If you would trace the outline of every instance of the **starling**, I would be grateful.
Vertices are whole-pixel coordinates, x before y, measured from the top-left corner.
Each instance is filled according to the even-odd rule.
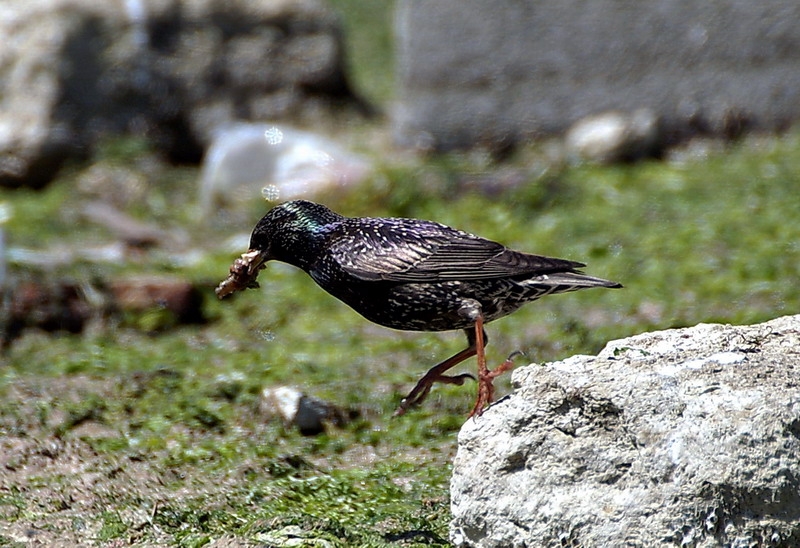
[[[347,218],[322,205],[302,199],[277,205],[258,222],[252,233],[248,251],[235,261],[228,276],[215,291],[220,298],[239,290],[258,286],[256,278],[268,260],[278,260],[303,269],[322,288],[374,323],[399,330],[426,331],[465,330],[468,347],[431,368],[401,402],[396,415],[423,401],[435,382],[462,385],[470,374],[450,376],[444,373],[469,357],[478,356],[478,397],[470,416],[480,413],[493,399],[493,378],[512,367],[511,357],[492,371],[487,368],[484,350],[487,341],[484,324],[512,313],[526,303],[547,295],[594,287],[620,288],[620,284],[580,273],[582,263],[518,252],[492,241],[431,221],[401,218]]]

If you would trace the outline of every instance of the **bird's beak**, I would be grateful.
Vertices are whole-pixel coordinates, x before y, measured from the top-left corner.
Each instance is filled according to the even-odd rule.
[[[258,271],[264,268],[264,264],[268,259],[268,254],[266,251],[254,249],[250,249],[245,253],[240,256],[248,268],[247,272],[249,276],[255,277],[257,275]]]

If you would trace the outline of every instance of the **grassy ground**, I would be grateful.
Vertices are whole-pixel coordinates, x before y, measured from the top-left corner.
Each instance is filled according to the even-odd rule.
[[[163,166],[143,142],[119,141],[101,152],[94,167],[74,166],[44,192],[3,192],[6,240],[15,249],[71,253],[115,241],[108,231],[87,221],[80,211],[89,198],[110,201],[135,217],[184,234],[187,242],[178,256],[155,249],[112,264],[81,259],[50,267],[16,263],[8,269],[12,280],[68,278],[87,285],[133,273],[161,273],[189,279],[204,287],[207,325],[165,328],[158,311],[125,318],[100,317],[80,336],[26,331],[3,355],[0,370],[0,545],[307,546],[447,546],[448,483],[457,434],[474,398],[474,387],[437,387],[423,407],[393,420],[389,415],[427,367],[463,347],[462,334],[399,333],[374,326],[317,288],[303,273],[275,264],[261,274],[262,288],[219,303],[211,291],[243,247],[231,238],[247,233],[269,205],[261,203],[224,219],[201,220],[195,193],[197,170]],[[394,215],[430,218],[489,237],[520,249],[588,262],[587,272],[623,282],[622,291],[589,291],[543,299],[489,326],[491,360],[498,361],[519,348],[537,363],[599,350],[607,340],[643,331],[711,321],[749,323],[799,311],[800,224],[794,221],[799,210],[800,135],[750,139],[728,146],[695,144],[668,161],[613,167],[568,166],[552,159],[545,147],[530,147],[500,165],[479,152],[414,159],[373,143],[386,142],[380,122],[352,128],[353,140],[377,165],[375,176],[358,188],[319,199],[349,215]],[[304,437],[266,414],[261,389],[286,383],[352,411],[356,420],[317,437]],[[336,1],[336,7],[346,11],[357,84],[374,100],[387,101],[388,45],[374,57],[363,51],[374,28],[358,17],[384,20],[383,45],[388,11],[358,12],[358,2]],[[98,173],[115,175],[103,189],[92,185]],[[509,390],[508,378],[498,382],[501,394]]]
[[[168,168],[127,209],[142,219],[187,229],[199,259],[185,265],[155,251],[112,266],[82,260],[53,269],[11,265],[12,278],[68,278],[88,282],[134,272],[172,273],[205,286],[208,324],[149,332],[147,317],[100,322],[81,335],[26,333],[5,352],[0,378],[0,544],[21,545],[33,538],[45,542],[198,546],[213,543],[282,545],[295,536],[309,539],[307,546],[344,545],[382,546],[447,545],[449,468],[459,428],[473,399],[473,387],[438,387],[424,407],[396,420],[389,417],[401,397],[428,366],[464,345],[460,334],[402,334],[374,326],[319,290],[305,275],[289,267],[271,265],[261,276],[262,288],[219,303],[211,292],[241,248],[230,247],[231,235],[248,231],[267,204],[222,225],[197,221],[193,170]],[[589,262],[588,272],[624,282],[623,291],[590,291],[547,298],[489,326],[491,359],[498,360],[516,348],[539,362],[597,350],[609,339],[648,330],[711,321],[750,323],[800,310],[798,278],[800,227],[792,221],[800,207],[794,176],[800,171],[800,137],[794,134],[779,138],[753,138],[710,153],[698,145],[674,160],[616,167],[544,165],[537,149],[523,150],[509,162],[496,166],[478,154],[383,164],[371,181],[349,193],[324,200],[348,214],[405,215],[436,219],[528,250]],[[67,250],[111,241],[110,235],[78,214],[86,196],[76,190],[87,173],[78,169],[42,193],[8,192],[1,197],[13,215],[4,227],[11,247]],[[264,386],[292,385],[358,413],[355,422],[308,439],[266,416],[260,394]],[[137,166],[138,147],[115,145],[104,161],[106,166]]]

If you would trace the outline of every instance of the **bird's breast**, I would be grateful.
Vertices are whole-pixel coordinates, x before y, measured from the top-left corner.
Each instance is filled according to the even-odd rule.
[[[525,301],[523,291],[512,282],[482,281],[452,281],[433,283],[404,283],[381,281],[366,281],[328,271],[312,273],[314,278],[321,287],[369,320],[383,326],[401,330],[422,331],[442,331],[464,329],[472,326],[475,320],[464,317],[459,311],[467,300],[480,302],[483,317],[486,322],[502,317],[518,309]]]

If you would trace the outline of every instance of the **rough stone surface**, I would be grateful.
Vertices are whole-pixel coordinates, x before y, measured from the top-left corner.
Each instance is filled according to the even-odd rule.
[[[108,135],[132,134],[146,137],[171,158],[180,161],[198,161],[215,127],[239,120],[311,120],[343,103],[357,104],[344,75],[341,32],[338,20],[321,0],[131,0],[123,2],[98,2],[94,0],[4,0],[0,9],[0,123],[0,186],[46,185],[66,158],[89,153],[97,142]]]
[[[652,110],[664,125],[663,139],[668,143],[698,133],[731,136],[750,128],[773,130],[783,128],[800,118],[800,24],[800,4],[792,0],[697,2],[690,0],[592,0],[533,1],[501,0],[400,0],[396,19],[399,101],[394,117],[394,130],[400,143],[425,148],[469,147],[478,144],[496,148],[541,135],[560,134],[581,118],[609,111],[628,113],[644,108]]]
[[[800,543],[800,314],[752,326],[706,325],[644,334],[609,343],[598,356],[578,356],[559,362],[522,368],[514,372],[515,392],[491,407],[478,420],[469,420],[460,433],[451,486],[452,506],[451,539],[456,546],[497,547],[581,546],[585,548],[615,546],[753,547],[758,546],[793,547]]]

